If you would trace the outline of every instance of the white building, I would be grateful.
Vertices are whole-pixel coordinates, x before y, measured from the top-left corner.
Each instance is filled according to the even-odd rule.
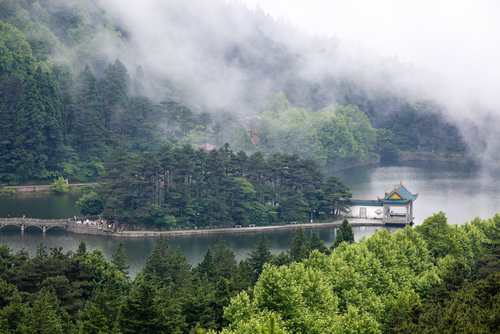
[[[350,200],[355,204],[349,207],[349,211],[343,215],[346,217],[354,218],[377,219],[381,219],[386,224],[393,224],[397,225],[413,223],[414,218],[413,213],[413,203],[418,197],[418,192],[414,194],[411,193],[403,186],[401,181],[399,185],[395,185],[393,190],[389,192],[385,191],[385,197],[381,198],[377,196],[378,200]]]

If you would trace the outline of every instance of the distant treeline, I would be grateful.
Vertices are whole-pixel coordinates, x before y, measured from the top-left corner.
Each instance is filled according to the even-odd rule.
[[[43,244],[39,244],[35,257],[30,258],[24,249],[15,254],[6,246],[0,246],[0,332],[5,333],[164,333],[195,334],[202,328],[210,333],[237,334],[283,333],[304,334],[337,333],[451,333],[462,331],[470,333],[494,333],[499,331],[500,283],[500,213],[487,220],[476,219],[461,225],[448,225],[445,214],[441,212],[426,219],[421,226],[404,228],[392,234],[383,229],[355,243],[349,223],[345,221],[337,232],[335,243],[329,249],[314,231],[309,241],[302,228],[298,230],[289,250],[271,255],[264,232],[247,259],[236,262],[234,253],[225,243],[222,236],[213,249],[208,248],[201,262],[192,268],[179,248],[172,250],[164,237],[158,239],[144,266],[133,280],[129,278],[123,241],[119,245],[111,261],[107,261],[101,250],[87,251],[85,243],[81,242],[76,252],[64,253],[61,247],[51,248],[49,253]]]
[[[136,225],[154,225],[161,228],[205,226],[229,227],[235,224],[245,226],[249,224],[266,225],[283,222],[330,218],[344,210],[352,195],[339,178],[332,176],[325,179],[315,160],[302,158],[296,154],[281,154],[265,155],[259,152],[248,155],[243,151],[234,153],[227,144],[219,149],[208,152],[187,145],[174,147],[167,145],[157,151],[140,155],[130,154],[120,148],[113,151],[106,166],[105,181],[96,192],[85,195],[78,204],[82,213],[101,216],[118,222]]]

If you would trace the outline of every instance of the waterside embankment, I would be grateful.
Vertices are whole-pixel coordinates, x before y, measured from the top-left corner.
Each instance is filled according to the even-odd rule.
[[[65,229],[70,233],[92,235],[97,235],[124,238],[136,238],[170,236],[187,236],[196,235],[219,234],[258,233],[265,231],[296,229],[300,227],[304,229],[325,228],[334,228],[339,227],[342,221],[338,220],[330,222],[279,225],[233,228],[205,229],[185,230],[163,231],[115,231],[105,228],[101,228],[95,225],[76,222],[71,219],[50,220],[26,218],[15,218],[5,219],[0,219],[0,228],[7,226],[19,226],[22,231],[31,227],[36,227],[45,232],[52,228],[57,227]],[[349,223],[353,226],[384,226],[383,220],[369,219],[356,219],[350,218]]]
[[[461,154],[450,154],[426,152],[417,152],[404,152],[400,154],[398,161],[437,161],[461,163],[471,163],[471,160]],[[344,170],[356,167],[379,163],[380,163],[380,156],[374,153],[369,153],[363,160],[357,159],[342,159],[334,165],[326,165],[324,171],[326,173],[335,171]]]
[[[8,186],[3,188],[2,190],[11,190],[13,195],[14,194],[37,193],[48,193],[52,191],[53,186],[51,184],[47,185],[34,185],[12,186]],[[78,184],[68,184],[68,191],[77,191],[84,187],[95,187],[101,184],[99,183],[82,183]]]
[[[449,162],[464,163],[468,163],[467,159],[463,155],[459,154],[446,154],[426,152],[407,152],[409,153],[404,153],[400,155],[400,161],[440,161]]]

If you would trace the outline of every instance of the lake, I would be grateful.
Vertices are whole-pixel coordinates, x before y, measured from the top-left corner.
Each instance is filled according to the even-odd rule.
[[[461,223],[472,220],[477,214],[484,218],[492,217],[500,208],[500,171],[476,166],[442,162],[404,161],[402,162],[384,163],[358,167],[347,170],[335,172],[351,190],[355,199],[375,199],[384,195],[384,190],[390,191],[394,185],[402,181],[404,186],[412,193],[419,191],[419,196],[414,205],[414,215],[418,224],[434,213],[441,211],[446,213],[449,223]],[[17,227],[5,227],[0,234],[0,244],[6,244],[15,251],[24,248],[34,257],[37,245],[42,242],[48,247],[62,246],[66,250],[76,250],[82,238],[86,243],[88,251],[97,248],[102,249],[110,261],[120,239],[99,236],[77,235],[60,231],[50,231],[45,235],[35,228],[28,229],[23,235]],[[37,194],[0,197],[0,215],[22,216],[42,218],[67,218],[77,214],[75,204],[82,193],[59,194]],[[213,247],[218,241],[219,235],[172,236],[169,243],[174,248],[181,246],[181,252],[187,256],[191,264],[195,265],[201,261],[208,246]],[[127,262],[131,266],[130,271],[132,277],[141,269],[154,246],[155,238],[124,238]],[[259,232],[224,235],[227,245],[233,249],[238,260],[246,258],[248,253],[252,251],[260,236]],[[276,254],[289,248],[295,234],[293,230],[266,232],[271,252]],[[322,228],[316,230],[328,246],[333,243],[335,234],[333,228]],[[352,229],[356,239],[373,234],[375,227],[357,227]],[[305,230],[310,237],[313,230]],[[391,227],[391,232],[398,229]]]

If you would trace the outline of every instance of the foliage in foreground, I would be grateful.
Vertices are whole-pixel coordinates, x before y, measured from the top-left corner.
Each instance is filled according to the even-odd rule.
[[[221,237],[215,248],[207,250],[202,262],[192,268],[180,251],[171,249],[166,239],[159,238],[144,267],[132,282],[127,278],[128,268],[125,262],[124,246],[121,242],[109,263],[99,249],[88,253],[83,242],[76,252],[63,253],[61,248],[52,248],[50,255],[41,244],[35,257],[31,260],[24,251],[14,254],[5,246],[0,248],[0,333],[150,333],[196,333],[202,328],[212,333],[220,332],[225,334],[262,333],[452,333],[459,329],[471,333],[495,332],[500,330],[499,310],[500,306],[500,213],[487,220],[476,218],[470,223],[449,226],[442,212],[428,218],[421,228],[406,228],[393,233],[382,230],[355,243],[344,242],[330,251],[313,232],[310,242],[303,230],[299,229],[288,252],[270,256],[264,233],[247,260],[236,262],[234,254]],[[437,241],[444,232],[443,239],[456,242],[459,247],[446,247]]]

